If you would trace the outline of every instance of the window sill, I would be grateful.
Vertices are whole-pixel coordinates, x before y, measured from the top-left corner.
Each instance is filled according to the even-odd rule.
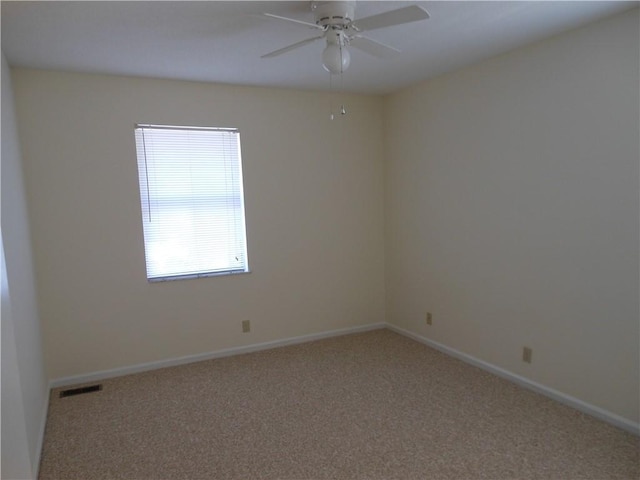
[[[238,275],[251,273],[250,270],[240,270],[236,271],[215,272],[194,274],[178,275],[162,277],[155,277],[147,279],[149,283],[157,283],[171,281],[184,280],[213,277],[226,276]]]

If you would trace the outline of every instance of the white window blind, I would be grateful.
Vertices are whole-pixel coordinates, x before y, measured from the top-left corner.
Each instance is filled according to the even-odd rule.
[[[136,125],[135,130],[146,261],[147,278],[151,281],[248,272],[240,143],[239,131],[232,129],[146,125]]]

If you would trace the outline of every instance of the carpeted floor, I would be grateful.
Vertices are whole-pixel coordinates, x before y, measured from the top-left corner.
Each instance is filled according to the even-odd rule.
[[[103,391],[59,399],[57,389],[52,393],[40,472],[40,480],[141,479],[459,479],[640,479],[640,439],[614,427],[385,329],[176,367],[102,381]]]

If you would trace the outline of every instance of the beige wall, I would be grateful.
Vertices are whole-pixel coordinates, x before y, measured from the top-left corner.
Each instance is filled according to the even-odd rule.
[[[638,176],[638,12],[625,14],[447,75],[387,97],[348,96],[345,123],[328,121],[329,94],[15,69],[13,77],[24,159],[49,378],[53,379],[381,321],[387,321],[626,418],[638,422],[638,290],[639,241]],[[133,127],[136,122],[239,127],[242,140],[251,275],[149,284],[145,277]],[[520,359],[523,345],[533,348],[533,364],[523,364]],[[252,320],[252,333],[241,334],[241,320]],[[426,310],[434,313],[434,326],[423,325]]]
[[[45,420],[48,395],[48,384],[44,369],[39,316],[25,192],[11,79],[5,57],[2,53],[1,84],[2,118],[1,138],[1,240],[0,244],[1,268],[1,342],[2,386],[1,390],[2,440],[2,454],[1,477],[8,479],[28,479],[37,477],[41,443]]]
[[[405,90],[388,98],[386,116],[386,285],[388,321],[450,347],[637,422],[639,405],[639,138],[638,9]],[[533,364],[520,361],[524,345],[533,348]],[[434,324],[427,328],[424,318],[427,311],[433,312]]]
[[[48,374],[53,379],[308,334],[384,321],[383,262],[383,189],[382,104],[379,98],[353,95],[346,98],[347,117],[329,121],[329,94],[17,69],[13,72],[33,227]],[[250,274],[150,284],[146,281],[134,135],[135,122],[238,127],[241,131]],[[252,333],[241,334],[241,321],[251,319]]]

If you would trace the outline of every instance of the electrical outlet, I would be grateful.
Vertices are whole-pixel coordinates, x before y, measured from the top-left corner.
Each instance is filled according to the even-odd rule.
[[[243,321],[242,322],[242,331],[243,333],[247,333],[250,332],[250,320],[245,320]]]
[[[528,347],[523,347],[523,351],[522,360],[527,363],[532,363],[532,349]]]
[[[427,312],[426,315],[426,321],[427,325],[432,325],[432,314],[429,312]]]

